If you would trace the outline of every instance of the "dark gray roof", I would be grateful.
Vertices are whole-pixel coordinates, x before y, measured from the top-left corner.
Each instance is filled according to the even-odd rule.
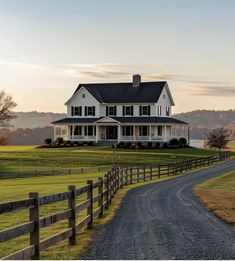
[[[157,102],[164,87],[167,81],[160,81],[158,82],[141,82],[139,87],[133,87],[133,82],[125,83],[106,83],[84,84],[79,84],[79,85],[74,93],[75,94],[81,87],[85,87],[100,103],[147,103],[153,103]]]
[[[102,118],[65,118],[52,122],[52,124],[63,124],[67,123],[69,124],[78,123],[76,124],[81,123],[93,123]]]
[[[109,117],[121,123],[145,123],[167,123],[171,124],[175,123],[182,124],[189,124],[187,123],[171,117]],[[105,117],[102,117],[98,118],[65,118],[51,123],[56,124],[69,124],[90,123],[94,123],[99,120],[104,118]]]

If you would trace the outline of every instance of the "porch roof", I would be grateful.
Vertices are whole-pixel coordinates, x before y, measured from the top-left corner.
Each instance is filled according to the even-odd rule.
[[[108,117],[120,123],[140,123],[145,124],[156,123],[177,124],[189,124],[185,122],[171,117]],[[60,120],[53,122],[53,124],[70,124],[89,123],[94,123],[100,120],[105,118],[106,117],[101,117],[99,118],[64,118]]]

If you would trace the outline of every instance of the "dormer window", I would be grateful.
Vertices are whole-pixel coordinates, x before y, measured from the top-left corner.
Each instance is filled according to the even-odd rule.
[[[162,108],[159,104],[157,107],[157,116],[161,116],[162,114]]]
[[[166,116],[170,116],[170,107],[168,106],[166,106]]]
[[[83,93],[82,96],[82,98],[85,98],[85,93]]]
[[[82,106],[74,107],[73,105],[71,108],[71,115],[74,116],[82,116]]]
[[[95,106],[85,106],[85,116],[95,116]]]

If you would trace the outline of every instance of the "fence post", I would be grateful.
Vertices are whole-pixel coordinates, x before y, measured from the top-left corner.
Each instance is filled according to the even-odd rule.
[[[69,173],[67,174],[71,175],[71,169],[69,169]]]
[[[71,184],[68,188],[71,194],[71,198],[68,199],[68,208],[71,209],[72,209],[73,215],[72,213],[72,217],[69,218],[68,221],[69,228],[71,228],[73,232],[72,235],[69,239],[69,245],[75,245],[76,243],[76,186],[72,185]]]
[[[150,180],[152,180],[152,164],[150,167]]]
[[[120,187],[121,189],[123,186],[123,168],[122,166],[120,173],[121,174]]]
[[[90,205],[87,209],[87,215],[90,216],[90,221],[87,225],[88,230],[93,228],[93,182],[92,180],[88,180],[87,182],[88,186],[89,184],[87,194],[87,199],[90,200]]]
[[[103,179],[104,178],[100,177],[97,179],[100,181],[98,189],[98,193],[100,194],[99,207],[101,208],[99,216],[99,218],[102,218],[103,216]]]
[[[112,173],[108,172],[108,186],[109,190],[108,188],[109,201],[109,205],[113,204],[112,203],[112,189],[111,182],[112,182],[111,178],[111,174]]]
[[[161,168],[160,163],[158,166],[158,177],[160,180]]]
[[[105,188],[107,191],[106,190],[106,194],[105,198],[107,203],[106,208],[107,209],[108,209],[109,203],[109,184],[108,186],[109,182],[109,179],[108,174],[103,175],[105,176],[106,180]]]
[[[137,168],[137,181],[139,184],[139,165]]]
[[[125,172],[125,186],[129,185],[128,184],[128,167],[126,167]]]
[[[133,180],[132,176],[132,172],[133,170],[131,166],[130,171],[130,184],[132,184],[132,178]]]
[[[143,180],[145,183],[146,177],[146,167],[144,165],[143,169],[144,173],[143,174]]]
[[[36,192],[30,192],[29,194],[29,198],[33,198],[34,200],[34,207],[30,208],[29,209],[29,219],[34,222],[34,231],[30,233],[30,245],[34,245],[35,247],[35,255],[30,258],[34,260],[39,260],[40,258],[40,233],[39,214],[39,194]]]

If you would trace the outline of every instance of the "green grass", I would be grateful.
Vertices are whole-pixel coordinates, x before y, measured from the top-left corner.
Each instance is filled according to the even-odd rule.
[[[41,170],[62,169],[99,166],[108,166],[112,165],[112,152],[111,148],[81,147],[50,149],[41,149],[30,146],[0,146],[0,172],[9,171],[30,171]],[[212,155],[216,153],[215,151],[200,149],[193,149],[175,149],[151,150],[117,149],[116,154],[116,162],[122,165],[151,164],[166,163],[178,160],[183,160],[196,157],[200,157]]]
[[[8,146],[4,147],[0,147],[0,162],[1,170],[12,171],[20,170],[51,169],[74,168],[90,166],[112,165],[112,150],[108,148],[97,148],[91,147],[89,148],[82,147],[54,149],[38,149],[32,146]],[[78,188],[86,184],[88,179],[96,180],[99,176],[103,176],[104,173],[92,173],[88,174],[81,174],[52,176],[17,179],[0,180],[1,189],[0,192],[0,202],[10,201],[27,198],[29,192],[39,192],[41,196],[60,192],[67,191],[69,185],[76,185]],[[117,163],[125,165],[166,163],[177,160],[185,160],[190,158],[207,156],[212,155],[217,152],[208,150],[196,149],[176,149],[172,150],[168,149],[162,150],[132,150],[118,149],[116,153]],[[79,244],[73,247],[67,247],[67,242],[63,242],[43,252],[43,258],[50,259],[77,259],[81,253],[86,247],[91,239],[91,233],[84,229],[79,235]],[[2,230],[28,221],[28,211],[22,211],[0,215],[0,230]],[[28,246],[29,242],[28,235],[0,244],[0,258]],[[47,205],[40,208],[40,216],[43,217],[67,209],[67,202],[66,201]],[[64,230],[67,226],[67,221],[63,221],[47,228],[42,229],[41,240]],[[105,220],[111,217],[116,206],[118,206],[123,195],[130,187],[120,191],[114,202],[113,207],[105,213],[106,217]],[[78,217],[78,223],[86,214],[83,210]],[[85,199],[86,195],[77,199],[77,204],[81,201]]]

